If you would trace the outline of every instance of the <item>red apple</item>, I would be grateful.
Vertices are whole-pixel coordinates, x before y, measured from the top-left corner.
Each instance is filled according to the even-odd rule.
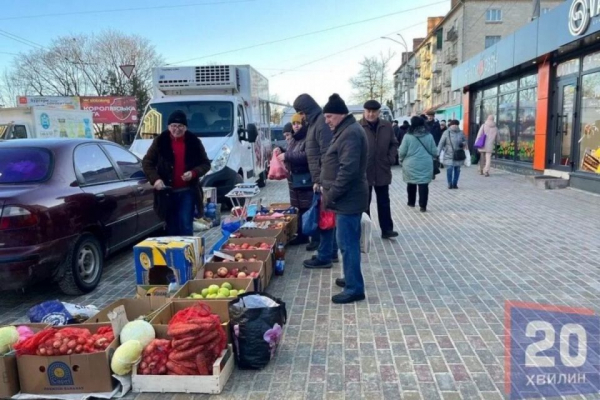
[[[215,274],[211,271],[205,271],[204,276],[205,279],[213,279],[214,275]]]
[[[237,268],[233,268],[232,270],[231,268],[230,274],[235,276],[236,278],[239,272],[239,269]]]
[[[246,248],[247,250],[250,245],[247,243],[243,243],[241,246],[241,248],[245,250]]]
[[[247,260],[243,258],[239,259],[238,258],[237,262],[246,262]]]
[[[245,272],[239,272],[238,276],[236,277],[239,278],[246,278],[247,276]]]
[[[222,278],[223,278],[227,276],[229,272],[227,268],[225,267],[220,267],[217,272],[217,275]]]

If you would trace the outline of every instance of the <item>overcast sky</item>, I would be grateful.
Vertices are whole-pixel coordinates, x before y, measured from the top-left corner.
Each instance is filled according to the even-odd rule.
[[[105,27],[148,37],[169,63],[185,62],[178,65],[202,65],[207,63],[250,64],[270,79],[270,92],[278,95],[283,102],[292,102],[299,93],[311,93],[321,103],[325,103],[331,93],[337,92],[347,99],[351,93],[349,78],[356,74],[363,56],[373,56],[391,50],[397,53],[393,63],[395,69],[399,64],[402,46],[391,41],[379,39],[384,34],[402,40],[394,34],[401,33],[411,47],[412,38],[426,35],[426,16],[444,15],[449,9],[451,1],[429,0],[313,0],[293,1],[258,0],[105,0],[101,2],[75,0],[2,0],[0,39],[0,70],[10,65],[13,55],[5,53],[27,52],[34,47],[5,36],[11,34],[43,46],[57,36],[101,32]],[[295,36],[299,37],[249,49],[243,48]],[[328,31],[308,35],[304,34],[322,30]],[[352,25],[328,30],[346,24]],[[367,19],[371,21],[352,24]]]

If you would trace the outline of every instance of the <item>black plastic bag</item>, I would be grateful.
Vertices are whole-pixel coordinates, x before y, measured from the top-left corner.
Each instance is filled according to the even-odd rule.
[[[281,339],[283,327],[287,319],[287,313],[285,303],[279,299],[274,298],[268,294],[252,292],[243,294],[229,303],[230,325],[231,333],[233,340],[235,356],[238,366],[243,369],[261,369],[268,365],[275,353],[277,346]]]

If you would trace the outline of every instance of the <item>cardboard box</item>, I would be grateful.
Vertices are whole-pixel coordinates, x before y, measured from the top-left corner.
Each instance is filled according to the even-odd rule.
[[[150,392],[163,393],[202,393],[217,394],[221,393],[232,373],[234,368],[234,361],[232,345],[228,344],[227,348],[222,352],[220,356],[213,365],[213,371],[212,375],[177,376],[173,375],[137,375],[137,368],[134,368],[132,374],[132,391],[136,393]],[[156,337],[162,339],[170,339],[167,333],[167,327],[155,325]]]
[[[273,252],[270,250],[226,250],[222,249],[220,252],[233,256],[239,253],[242,254],[245,259],[248,259],[253,257],[260,261],[264,263],[264,267],[266,278],[266,284],[263,288],[263,290],[267,288],[272,278],[274,270],[273,269]],[[220,261],[215,261],[215,255],[210,262],[222,262]]]
[[[78,393],[86,393],[109,392],[115,389],[110,366],[110,357],[117,347],[118,341],[114,340],[105,351],[91,354],[75,354],[68,356],[36,356],[24,355],[17,358],[20,386],[23,393],[43,395],[45,394],[54,395]],[[79,324],[76,328],[87,328],[94,334],[101,326],[110,326],[110,324]]]
[[[195,278],[198,280],[204,280],[204,272],[209,271],[213,272],[214,275],[217,276],[217,272],[220,267],[225,267],[229,270],[236,268],[243,270],[245,269],[248,273],[253,272],[259,272],[259,278],[253,279],[251,286],[253,290],[257,292],[264,291],[269,283],[265,267],[262,261],[251,262],[247,261],[248,262],[210,262],[205,264],[204,271]],[[211,280],[218,280],[227,281],[231,278],[217,278]],[[210,278],[205,280],[210,281]]]
[[[235,298],[204,299],[188,299],[187,297],[193,293],[200,293],[204,289],[208,288],[211,285],[218,285],[220,288],[223,283],[228,282],[232,285],[233,289],[239,290],[242,289],[249,293],[254,291],[252,278],[246,279],[211,279],[193,280],[188,282],[174,295],[172,300],[173,302],[194,300],[197,301],[204,301],[209,302],[209,305],[216,301],[230,301]]]
[[[20,387],[17,363],[16,353],[13,351],[0,357],[0,398],[9,398],[20,392]],[[22,326],[29,326],[35,333],[49,326],[45,324],[14,324],[15,327]]]
[[[276,245],[278,241],[273,237],[254,237],[252,238],[231,238],[226,241],[221,248],[220,251],[228,250],[237,251],[233,249],[228,249],[227,246],[228,244],[241,245],[246,243],[252,246],[256,246],[262,243],[266,243],[270,246],[269,251],[273,252]]]
[[[282,242],[287,244],[288,238],[285,228],[273,229],[247,228],[242,227],[236,232],[233,235],[238,238],[275,238],[277,243]]]
[[[162,302],[162,304],[154,302],[152,297],[141,297],[137,299],[120,299],[110,304],[104,308],[93,317],[89,319],[86,323],[110,323],[109,314],[115,310],[118,306],[124,306],[126,315],[128,321],[132,321],[137,319],[142,316],[145,316],[144,320],[148,321],[151,320],[156,312],[163,308],[166,304],[166,302]]]
[[[162,238],[150,238],[141,242],[134,247],[134,262],[136,274],[136,281],[138,285],[169,285],[169,275],[174,275],[178,283],[182,285],[194,277],[204,262],[204,239],[192,237],[166,237]]]

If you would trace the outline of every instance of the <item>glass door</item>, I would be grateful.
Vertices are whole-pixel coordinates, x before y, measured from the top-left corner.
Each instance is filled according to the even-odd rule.
[[[560,169],[572,170],[574,164],[572,148],[573,144],[573,133],[575,129],[575,124],[577,93],[577,78],[571,78],[571,79],[559,81],[557,85],[556,98],[556,103],[554,119],[554,130],[552,150],[550,155],[551,167]]]

